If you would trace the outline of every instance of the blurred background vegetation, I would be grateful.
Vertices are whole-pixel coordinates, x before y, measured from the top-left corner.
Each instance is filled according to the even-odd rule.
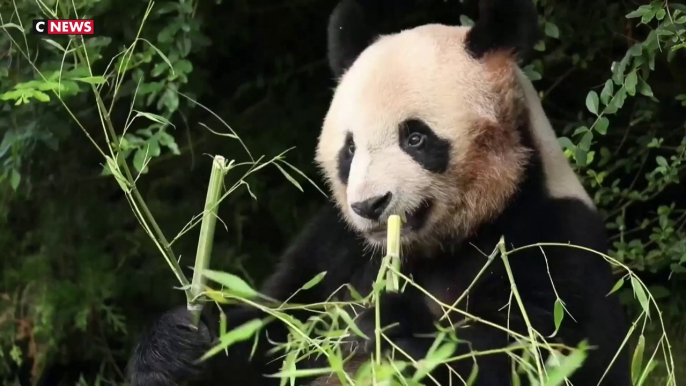
[[[137,186],[165,234],[175,236],[203,206],[212,154],[220,154],[237,162],[249,160],[237,140],[213,134],[209,129],[227,132],[216,117],[178,93],[190,96],[228,122],[255,156],[270,158],[291,147],[286,159],[323,187],[313,163],[315,142],[335,84],[326,64],[326,25],[334,0],[157,0],[142,27],[149,1],[77,0],[73,2],[6,0],[0,2],[0,323],[0,383],[59,385],[119,384],[134,340],[153,317],[185,300],[169,267],[138,222],[118,183],[104,167],[105,160],[74,121],[75,116],[95,143],[107,147],[92,87],[115,81],[112,68],[122,68],[123,79],[117,92],[101,92],[106,105],[117,102],[110,116],[119,136],[124,132],[134,94],[134,110],[146,112],[129,127],[121,143],[122,154],[138,178]],[[686,5],[663,1],[537,0],[543,37],[525,71],[533,79],[566,152],[604,213],[612,240],[612,255],[639,273],[662,304],[679,370],[684,368],[686,332],[686,185],[682,183],[686,157]],[[327,199],[295,172],[303,192],[287,181],[277,167],[268,167],[246,180],[257,199],[241,188],[221,205],[212,268],[233,271],[259,284],[289,240]],[[388,32],[430,21],[468,24],[478,16],[474,0],[416,0],[386,8],[380,21]],[[52,12],[66,18],[95,19],[96,37],[38,36],[30,33],[33,18],[47,18]],[[198,226],[172,244],[184,268],[192,266]],[[122,67],[122,54],[141,34],[127,67]],[[85,47],[93,73],[74,54]],[[622,289],[626,301],[633,297],[631,289]],[[626,311],[636,313],[635,301]]]

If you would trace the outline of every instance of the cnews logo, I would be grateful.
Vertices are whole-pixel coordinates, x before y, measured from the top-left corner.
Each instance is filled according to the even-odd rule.
[[[33,20],[33,34],[64,35],[90,35],[94,34],[94,20],[66,20],[49,19],[45,20]]]

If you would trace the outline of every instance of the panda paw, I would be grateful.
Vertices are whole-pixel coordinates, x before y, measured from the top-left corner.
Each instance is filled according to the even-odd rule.
[[[184,307],[179,307],[164,314],[158,319],[142,339],[136,348],[129,364],[128,369],[131,386],[148,385],[146,386],[171,385],[184,381],[198,380],[205,370],[204,364],[197,362],[199,358],[212,347],[212,335],[206,324],[201,321],[197,328],[193,326],[190,312]]]
[[[433,341],[429,338],[416,337],[417,334],[430,334],[435,332],[434,320],[428,307],[421,296],[414,294],[386,292],[382,294],[379,299],[380,311],[380,326],[386,338],[406,353],[416,359],[422,359]],[[355,321],[356,325],[368,339],[361,338],[357,340],[358,347],[363,353],[368,354],[374,351],[376,347],[376,337],[375,333],[376,323],[376,310],[374,306],[362,312]],[[386,339],[382,338],[381,348],[385,351],[391,348]]]

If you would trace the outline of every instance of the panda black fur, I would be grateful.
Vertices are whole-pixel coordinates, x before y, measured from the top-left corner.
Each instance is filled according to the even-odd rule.
[[[407,220],[403,232],[403,272],[446,304],[459,299],[487,260],[483,254],[491,251],[503,235],[510,249],[542,242],[569,243],[602,252],[608,250],[603,222],[562,154],[533,87],[517,67],[516,60],[528,54],[538,38],[536,13],[530,0],[482,0],[479,19],[473,28],[426,25],[379,38],[365,21],[365,7],[355,1],[343,0],[333,12],[329,26],[329,61],[339,83],[323,127],[316,157],[333,192],[335,204],[324,209],[303,231],[286,252],[261,292],[283,301],[319,272],[328,271],[323,281],[313,289],[299,292],[292,302],[319,303],[348,282],[361,293],[369,293],[379,267],[385,219],[392,213],[405,213]],[[533,327],[546,337],[554,331],[553,310],[556,297],[550,279],[574,319],[566,317],[555,339],[572,347],[585,338],[595,348],[571,380],[574,385],[596,385],[623,341],[627,328],[617,296],[606,296],[614,282],[608,265],[598,256],[573,247],[528,248],[509,257],[514,278]],[[217,318],[208,310],[198,331],[188,328],[189,316],[183,308],[164,314],[143,337],[128,366],[132,385],[166,385],[185,380],[208,385],[278,385],[278,380],[262,376],[279,372],[279,362],[265,356],[271,341],[285,341],[286,331],[280,323],[269,324],[251,361],[252,341],[233,345],[227,356],[221,354],[201,365],[193,364],[216,340]],[[415,335],[434,332],[438,311],[419,291],[410,286],[401,294],[385,294],[381,300],[381,324],[399,324],[387,332],[395,344],[414,357],[422,357],[433,341]],[[464,307],[478,318],[527,334],[526,324],[515,306],[507,316],[511,290],[502,260],[496,259],[471,289]],[[457,354],[505,347],[513,342],[505,332],[481,323],[471,322],[456,333],[471,346],[459,345]],[[511,365],[506,355],[479,356],[477,385],[510,385]],[[630,385],[627,354],[623,349],[604,379],[603,385]],[[225,309],[231,327],[261,316],[252,308]],[[359,327],[373,337],[374,310],[365,310],[358,319]],[[472,360],[456,362],[452,367],[465,378],[471,373]],[[448,384],[444,369],[431,374],[442,384]],[[334,378],[315,380],[316,384],[337,384]]]

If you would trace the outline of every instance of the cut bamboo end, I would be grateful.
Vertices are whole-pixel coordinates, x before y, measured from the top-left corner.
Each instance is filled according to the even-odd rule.
[[[401,220],[400,216],[396,215],[391,215],[388,220],[387,237],[387,248],[388,254],[395,257],[399,257],[400,253],[400,238]]]

